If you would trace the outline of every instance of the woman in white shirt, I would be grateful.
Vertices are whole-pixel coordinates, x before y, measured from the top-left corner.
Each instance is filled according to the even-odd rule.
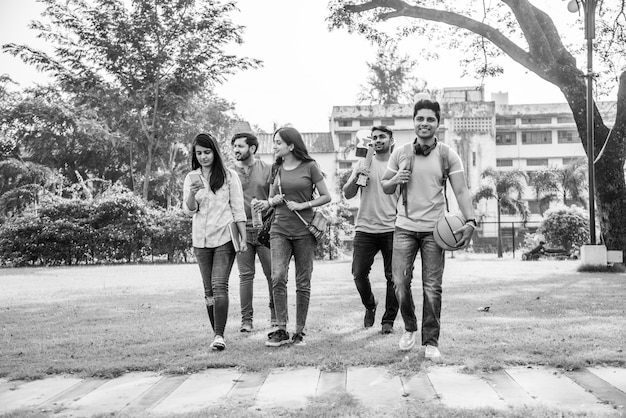
[[[205,300],[210,321],[215,335],[211,346],[213,350],[221,351],[225,349],[224,332],[226,324],[229,304],[228,291],[228,281],[235,257],[235,248],[232,242],[229,226],[235,221],[240,235],[240,251],[246,251],[246,219],[242,188],[238,175],[232,170],[225,167],[217,140],[211,134],[201,133],[194,139],[192,147],[192,170],[185,178],[183,188],[183,211],[193,216],[192,227],[192,242],[204,284]]]

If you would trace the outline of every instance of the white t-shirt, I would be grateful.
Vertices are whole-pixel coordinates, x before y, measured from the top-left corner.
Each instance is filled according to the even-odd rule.
[[[384,193],[381,183],[384,174],[387,169],[387,161],[380,161],[374,157],[371,162],[369,179],[367,185],[360,188],[360,205],[357,213],[355,230],[368,233],[382,233],[391,232],[395,230],[396,210],[397,202],[400,195],[399,189],[393,194],[389,195]],[[356,172],[364,163],[365,159],[361,159],[355,166],[352,176],[356,176]]]
[[[404,229],[416,232],[433,232],[436,221],[445,214],[445,198],[443,192],[443,183],[441,159],[440,153],[442,145],[438,143],[436,148],[427,156],[413,154],[412,172],[408,184],[407,202],[408,210],[408,218],[401,198],[399,199],[397,209],[398,213],[395,225]],[[389,160],[388,169],[394,172],[407,166],[405,146],[395,148]],[[448,159],[450,168],[449,175],[464,171],[461,157],[450,147]]]

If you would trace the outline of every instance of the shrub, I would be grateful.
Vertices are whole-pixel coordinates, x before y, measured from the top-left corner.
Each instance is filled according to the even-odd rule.
[[[39,250],[36,238],[41,232],[43,225],[42,220],[36,217],[29,216],[17,218],[11,222],[4,224],[0,229],[0,258],[3,264],[9,264],[17,266],[21,266],[36,263],[40,261]]]
[[[589,223],[587,215],[576,205],[571,207],[560,207],[547,211],[544,216],[544,219],[538,231],[543,235],[548,246],[555,247],[560,247],[567,250],[578,249],[589,240]]]
[[[101,244],[97,257],[112,260],[120,260],[124,259],[128,262],[139,259],[150,253],[149,246],[150,231],[149,226],[148,206],[145,201],[131,193],[123,191],[119,192],[107,193],[95,206],[92,217],[92,224],[94,229],[98,230]]]
[[[351,234],[353,226],[347,220],[347,216],[351,215],[346,202],[343,200],[338,202],[334,202],[324,206],[322,209],[329,219],[328,230],[322,241],[318,242],[314,256],[318,260],[334,260],[340,258],[342,243],[340,238],[342,233]]]
[[[169,210],[165,210],[159,208],[150,210],[150,231],[151,236],[150,245],[153,257],[156,256],[166,255],[168,263],[182,260],[187,261],[187,255],[192,245],[192,218],[184,214],[181,209]]]

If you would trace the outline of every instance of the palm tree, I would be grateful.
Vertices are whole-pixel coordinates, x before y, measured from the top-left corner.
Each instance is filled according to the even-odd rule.
[[[529,185],[533,187],[537,201],[539,205],[539,211],[542,216],[549,207],[550,203],[558,199],[559,185],[557,175],[558,177],[557,169],[553,168],[546,169],[543,169],[535,172],[529,173]]]
[[[584,192],[587,191],[587,163],[585,157],[581,157],[560,168],[556,169],[558,185],[562,195],[563,203],[565,205],[568,199],[580,202],[585,206],[587,205],[587,199],[584,195]]]
[[[522,198],[527,178],[526,174],[518,170],[508,171],[497,171],[492,168],[487,168],[480,176],[487,182],[481,186],[474,196],[474,202],[478,202],[482,199],[496,199],[497,203],[497,230],[498,234],[497,245],[498,258],[502,258],[501,213],[503,209],[512,214],[516,213],[520,214],[523,222],[527,222],[529,215],[528,210]]]

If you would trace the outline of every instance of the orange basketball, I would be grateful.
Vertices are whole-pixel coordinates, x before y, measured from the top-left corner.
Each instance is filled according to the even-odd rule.
[[[438,221],[437,222],[433,234],[435,241],[442,249],[450,251],[458,250],[463,248],[466,246],[460,247],[456,246],[462,237],[462,233],[457,233],[456,235],[452,232],[459,229],[466,223],[462,216],[457,215],[447,214]]]

